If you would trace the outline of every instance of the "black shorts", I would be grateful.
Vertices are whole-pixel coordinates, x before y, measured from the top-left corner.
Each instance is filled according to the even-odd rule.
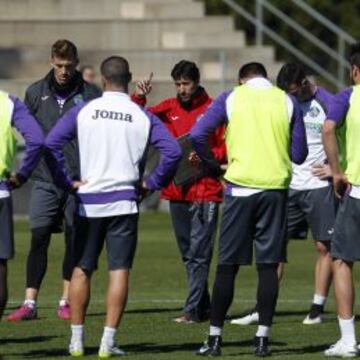
[[[64,220],[67,227],[72,227],[74,222],[75,214],[77,206],[75,197],[62,190],[53,184],[39,181],[34,181],[31,189],[30,206],[29,216],[31,229],[42,227],[51,227],[54,233],[62,231]]]
[[[219,264],[230,265],[236,264],[243,265],[248,265],[252,264],[253,247],[255,247],[256,255],[256,263],[278,263],[285,260],[286,221],[286,206],[287,190],[267,190],[250,196],[242,197],[225,196],[224,207],[220,229],[219,252]]]
[[[0,198],[0,259],[7,260],[13,258],[14,254],[14,242],[13,219],[13,215],[12,200],[10,196],[5,198]]]
[[[338,202],[335,197],[332,186],[326,186],[326,187],[310,190],[298,191],[300,190],[289,190],[287,208],[287,239],[303,239],[307,238],[308,227],[310,229],[314,240],[323,241],[330,241],[334,232],[334,226]]]
[[[345,195],[344,199],[340,201],[335,223],[334,235],[331,241],[331,257],[352,262],[360,260],[360,199],[353,198],[348,195]]]
[[[74,252],[75,266],[79,267],[91,273],[97,269],[97,263],[105,241],[106,241],[108,268],[109,270],[130,269],[132,265],[137,243],[138,214],[131,214],[118,216],[99,218],[90,218],[78,216],[75,222],[75,248]]]

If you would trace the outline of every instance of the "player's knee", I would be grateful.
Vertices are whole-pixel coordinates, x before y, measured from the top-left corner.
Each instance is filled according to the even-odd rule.
[[[230,265],[224,264],[219,264],[216,271],[217,275],[222,275],[229,274],[234,275],[238,272],[239,266],[240,265],[234,264]]]
[[[42,227],[39,227],[31,229],[32,237],[35,238],[42,238],[47,236],[52,233],[51,232],[52,230],[50,226],[46,226]]]
[[[348,261],[343,259],[338,258],[334,257],[336,258],[333,258],[333,263],[332,263],[334,272],[335,271],[352,271],[353,265],[354,264],[352,261]]]
[[[263,271],[274,271],[276,272],[278,268],[279,263],[260,263],[256,265],[257,269],[258,272]]]
[[[51,235],[51,227],[38,227],[40,228],[35,228],[31,230],[32,235],[31,242],[31,250],[34,251],[46,251],[47,247],[48,247]]]
[[[0,268],[5,269],[6,269],[7,265],[7,261],[9,260],[5,259],[1,259],[0,257]]]
[[[76,266],[72,272],[71,281],[84,279],[86,278],[90,278],[92,274],[95,270],[94,268],[89,269],[91,268],[80,266]]]
[[[316,241],[315,244],[316,251],[317,251],[319,255],[324,256],[330,256],[330,242],[328,242]]]

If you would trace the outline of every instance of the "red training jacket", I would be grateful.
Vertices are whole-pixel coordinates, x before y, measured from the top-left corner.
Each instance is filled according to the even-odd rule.
[[[183,108],[177,98],[169,98],[154,106],[148,107],[147,110],[157,116],[167,127],[173,136],[177,138],[185,134],[189,133],[191,129],[202,114],[206,111],[212,100],[204,89],[197,97],[193,99],[191,108],[188,111]],[[161,191],[161,198],[174,201],[208,201],[221,202],[223,198],[223,187],[221,183],[218,179],[211,177],[204,177],[191,184],[183,186],[176,186],[172,183]],[[221,163],[226,163],[226,149],[224,139],[224,133],[225,129],[223,127],[216,130],[214,134],[209,137],[209,145],[216,159]],[[132,100],[140,105],[144,106],[146,101],[143,97],[132,95]]]

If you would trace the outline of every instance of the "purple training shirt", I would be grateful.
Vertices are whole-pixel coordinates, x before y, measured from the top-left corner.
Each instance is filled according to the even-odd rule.
[[[9,95],[10,100],[14,103],[13,113],[12,114],[11,125],[21,134],[25,141],[25,152],[23,161],[17,173],[25,180],[28,179],[40,159],[42,153],[44,142],[44,135],[39,125],[23,102],[15,96]],[[8,185],[4,182],[0,182],[0,190],[9,190]]]
[[[321,87],[317,87],[316,91],[314,95],[315,100],[321,105],[324,110],[325,113],[328,114],[330,108],[334,100],[334,94],[333,94],[329,92],[325,89]]]
[[[181,150],[177,142],[158,118],[154,115],[148,112],[144,111],[151,124],[149,139],[148,143],[158,150],[161,156],[157,166],[145,180],[147,185],[150,190],[158,190],[168,184],[171,180],[176,170],[177,165],[181,158]],[[72,181],[65,167],[64,156],[62,150],[64,145],[73,139],[77,136],[77,118],[80,111],[87,104],[80,104],[65,113],[50,132],[46,140],[45,144],[47,151],[47,156],[48,164],[58,183],[62,187],[67,188],[71,188]],[[118,200],[134,200],[133,191],[120,191],[116,194],[109,194],[103,193],[95,194],[91,194],[92,198],[88,199],[90,194],[80,194],[86,197],[85,203],[93,203],[94,195],[96,198],[96,203],[108,202],[101,197],[105,197]]]
[[[335,122],[337,126],[340,126],[345,118],[346,115],[349,109],[349,104],[353,89],[352,88],[348,88],[335,95],[329,109],[327,118]]]

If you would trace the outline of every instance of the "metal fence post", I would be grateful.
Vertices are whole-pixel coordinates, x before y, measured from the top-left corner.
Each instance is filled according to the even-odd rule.
[[[338,61],[338,79],[339,83],[338,86],[339,90],[346,82],[345,81],[345,76],[346,64],[344,64],[345,54],[345,41],[344,37],[340,34],[338,36],[338,56],[339,54]]]
[[[256,20],[256,45],[258,46],[262,46],[263,44],[263,0],[256,0],[255,6]]]
[[[224,49],[223,49],[219,51],[219,59],[221,66],[221,75],[220,82],[221,92],[225,90],[226,88],[226,54]]]

